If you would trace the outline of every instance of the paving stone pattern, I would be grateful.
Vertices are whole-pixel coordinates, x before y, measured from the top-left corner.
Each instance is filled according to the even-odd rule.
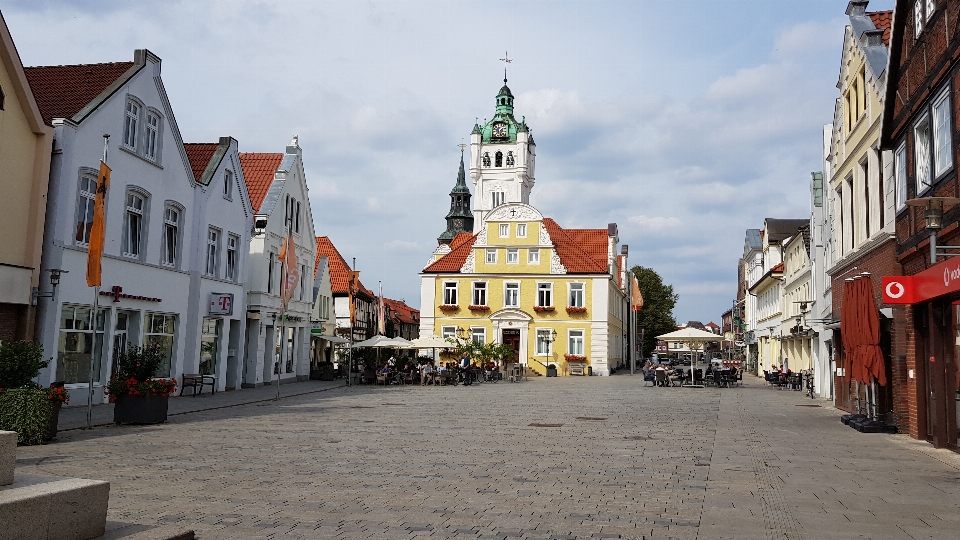
[[[147,525],[175,525],[195,529],[199,540],[245,538],[434,538],[545,539],[612,538],[649,539],[924,539],[957,538],[960,533],[960,458],[902,436],[857,433],[839,422],[839,411],[794,391],[773,389],[748,376],[743,387],[726,390],[645,387],[640,376],[618,375],[611,377],[573,377],[454,387],[351,387],[177,415],[161,426],[111,426],[63,432],[54,444],[18,449],[18,472],[92,478],[112,482],[108,520]]]

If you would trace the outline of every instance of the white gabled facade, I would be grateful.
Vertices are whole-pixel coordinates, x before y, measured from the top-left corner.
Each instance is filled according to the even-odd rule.
[[[221,389],[232,384],[228,350],[239,347],[239,340],[230,341],[243,326],[241,282],[246,270],[244,257],[237,261],[237,278],[228,282],[201,274],[201,240],[210,225],[236,234],[242,248],[248,240],[250,203],[239,189],[233,201],[220,202],[195,178],[160,76],[160,59],[146,50],[136,50],[133,63],[28,68],[29,76],[49,82],[39,91],[47,93],[41,104],[71,99],[71,71],[81,70],[104,90],[89,103],[77,103],[72,111],[51,113],[55,134],[44,240],[42,270],[66,270],[52,298],[39,299],[40,340],[52,364],[41,373],[41,384],[62,380],[69,388],[87,388],[91,353],[95,364],[93,382],[96,400],[106,399],[101,390],[115,368],[116,355],[127,346],[157,343],[168,355],[158,376],[180,378],[183,373],[198,371],[202,333],[200,314],[208,302],[205,291],[233,292],[241,303],[219,336],[213,336],[218,354],[209,364]],[[105,236],[98,321],[93,318],[94,290],[86,285],[87,248],[98,168],[104,147],[103,134],[109,134],[108,162],[113,172],[106,198]]]
[[[309,375],[311,316],[313,309],[313,274],[316,255],[316,240],[301,150],[295,137],[282,153],[240,153],[240,159],[257,216],[265,216],[266,228],[263,234],[252,238],[250,245],[250,270],[246,284],[247,300],[247,325],[243,379],[243,386],[258,386],[276,381],[275,365],[279,364],[281,383],[307,379]],[[293,233],[299,275],[299,279],[285,315],[281,316],[281,265],[278,257],[289,226]],[[281,337],[281,328],[286,335]]]

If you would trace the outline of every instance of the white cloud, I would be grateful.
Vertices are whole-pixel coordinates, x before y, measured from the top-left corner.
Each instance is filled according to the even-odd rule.
[[[668,231],[683,227],[683,222],[675,217],[647,216],[645,215],[629,216],[628,221],[638,224],[642,232],[657,232]]]

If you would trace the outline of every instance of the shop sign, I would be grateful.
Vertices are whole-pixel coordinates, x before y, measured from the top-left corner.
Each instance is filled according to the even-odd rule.
[[[233,316],[234,293],[221,293],[211,292],[210,295],[209,310],[208,315],[216,315]]]
[[[883,276],[882,281],[882,301],[886,304],[913,304],[960,291],[960,260],[952,258],[913,276]]]
[[[120,302],[121,299],[126,299],[153,302],[161,302],[161,298],[135,295],[124,293],[122,286],[112,286],[110,291],[100,291],[100,295],[113,297],[113,302]]]

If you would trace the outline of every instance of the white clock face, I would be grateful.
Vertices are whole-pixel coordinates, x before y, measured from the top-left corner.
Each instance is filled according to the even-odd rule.
[[[502,138],[507,136],[507,126],[503,123],[498,123],[493,125],[493,136],[498,138]]]

